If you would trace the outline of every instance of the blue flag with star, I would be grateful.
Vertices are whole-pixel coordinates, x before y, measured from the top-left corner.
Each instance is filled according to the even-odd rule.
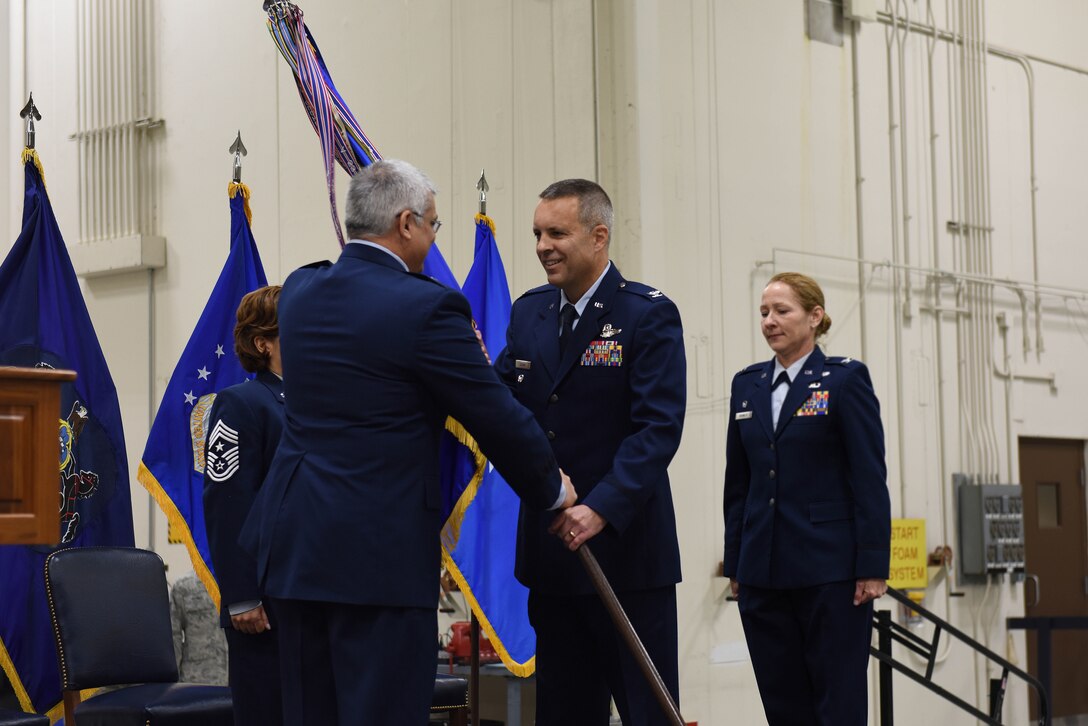
[[[53,412],[59,434],[58,488],[59,512],[58,547],[0,546],[0,663],[25,711],[60,713],[61,683],[44,582],[44,560],[56,548],[91,546],[134,546],[128,467],[118,397],[50,203],[37,154],[29,148],[24,153],[25,193],[21,233],[0,269],[0,365],[75,370],[77,379],[62,386],[60,410]]]
[[[444,564],[469,602],[485,634],[508,669],[515,674],[526,678],[535,671],[535,632],[527,619],[528,590],[514,576],[516,540],[520,500],[497,470],[488,463],[473,476],[464,476],[470,465],[461,461],[461,474],[448,478],[449,483],[468,482],[463,486],[443,493],[455,500],[442,534]],[[486,215],[477,215],[474,259],[462,289],[470,304],[475,321],[488,352],[496,355],[504,348],[511,306],[511,300],[505,272],[494,236],[494,222]]]
[[[163,510],[175,532],[179,533],[189,552],[195,571],[207,588],[215,604],[219,607],[219,591],[214,579],[203,512],[203,485],[205,424],[217,392],[249,378],[234,354],[233,337],[237,310],[243,295],[268,284],[249,223],[248,190],[244,185],[232,183],[229,188],[231,221],[230,251],[215,286],[171,377],[151,428],[138,471],[138,478]]]

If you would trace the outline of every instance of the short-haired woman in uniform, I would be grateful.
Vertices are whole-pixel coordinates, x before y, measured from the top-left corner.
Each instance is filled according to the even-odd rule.
[[[284,425],[283,387],[277,309],[281,286],[262,287],[244,296],[238,308],[234,339],[234,350],[244,370],[257,375],[252,379],[218,392],[208,418],[203,503],[209,547],[221,596],[220,625],[224,628],[228,646],[228,668],[236,725],[282,725],[277,637],[257,583],[256,561],[241,549],[236,541],[276,450]]]

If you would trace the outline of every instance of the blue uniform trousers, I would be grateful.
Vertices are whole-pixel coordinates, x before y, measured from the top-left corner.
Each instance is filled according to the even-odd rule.
[[[864,726],[867,721],[867,669],[872,627],[873,602],[860,606],[852,605],[856,582],[852,580],[794,589],[766,589],[740,584],[739,609],[759,689],[769,726]]]
[[[530,591],[528,606],[530,621],[537,633],[536,671],[537,693],[536,726],[607,726],[610,697],[615,699],[624,726],[667,726],[668,722],[641,670],[622,639],[598,595],[554,596]],[[675,585],[660,588],[617,593],[620,602],[674,699],[679,703],[677,648],[678,644]]]
[[[436,668],[437,618],[434,608],[395,608],[275,598],[274,607],[279,632],[284,720],[286,724],[356,726],[387,724],[401,726],[424,726],[429,720]]]
[[[257,634],[247,634],[230,627],[224,629],[228,647],[228,671],[233,703],[235,726],[278,726],[283,723],[281,701],[273,695],[281,692],[277,634],[277,624],[273,623],[273,630]]]

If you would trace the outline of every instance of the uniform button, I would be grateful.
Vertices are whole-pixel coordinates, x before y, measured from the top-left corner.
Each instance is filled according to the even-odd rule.
[[[769,446],[770,450],[775,450],[775,444],[773,443],[772,442]]]
[[[549,398],[549,402],[552,403],[556,403],[559,399],[558,395],[553,393]]]
[[[769,472],[769,478],[774,479],[776,476],[776,471],[772,468]]]
[[[553,440],[557,437],[554,431],[548,430],[550,431],[547,431],[546,435],[549,440]]]
[[[775,504],[775,500],[772,496],[769,501],[769,506],[774,507]]]

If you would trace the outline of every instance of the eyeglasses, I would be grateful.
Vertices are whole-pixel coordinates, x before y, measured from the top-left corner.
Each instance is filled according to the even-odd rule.
[[[437,218],[430,222],[431,228],[436,235],[442,225],[442,222]],[[420,219],[421,222],[425,221],[425,218],[423,214],[413,211],[412,210],[412,214]]]

